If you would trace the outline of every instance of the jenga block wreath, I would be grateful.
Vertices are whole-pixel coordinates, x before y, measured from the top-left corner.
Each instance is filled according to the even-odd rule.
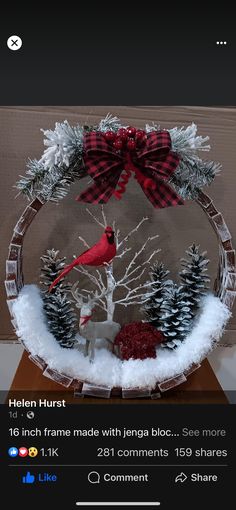
[[[123,126],[118,118],[108,115],[95,126],[70,126],[68,122],[56,123],[55,130],[44,131],[46,148],[40,160],[29,161],[26,175],[17,182],[17,188],[30,201],[14,228],[6,264],[6,282],[7,302],[13,327],[33,362],[42,369],[44,375],[66,387],[73,387],[76,396],[139,398],[159,398],[162,393],[180,385],[199,367],[201,362],[217,344],[230,317],[236,291],[235,253],[232,245],[230,233],[222,215],[202,188],[212,182],[221,167],[218,163],[201,159],[201,151],[209,151],[208,139],[197,135],[196,125],[165,130],[156,125],[146,125],[143,130],[130,126]],[[219,248],[219,264],[213,293],[209,291],[208,261],[195,240],[181,260],[178,281],[174,282],[168,278],[169,271],[162,262],[157,243],[157,235],[148,237],[136,252],[132,245],[133,236],[138,235],[148,218],[141,218],[128,234],[122,234],[114,221],[110,226],[106,220],[109,200],[121,200],[125,193],[127,182],[135,178],[140,187],[140,193],[157,209],[169,207],[184,206],[184,200],[195,200],[203,210],[217,237]],[[95,216],[92,206],[87,212],[98,227],[98,235],[93,246],[89,246],[86,240],[80,237],[85,250],[68,263],[58,250],[50,248],[41,257],[41,275],[39,285],[24,285],[22,254],[25,235],[34,218],[48,201],[58,202],[66,196],[71,184],[87,176],[91,180],[76,200],[84,203],[101,204],[101,217]],[[141,319],[130,323],[125,312],[122,324],[114,321],[115,307],[137,307]],[[88,281],[88,290],[80,287],[80,274]],[[97,308],[103,311],[104,321],[96,321]],[[79,277],[75,283],[70,283],[71,271]]]

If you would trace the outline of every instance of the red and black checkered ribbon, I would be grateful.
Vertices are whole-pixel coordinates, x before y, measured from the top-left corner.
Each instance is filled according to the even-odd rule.
[[[171,139],[168,131],[153,131],[147,134],[145,142],[141,147],[133,151],[126,149],[118,151],[109,143],[101,132],[89,132],[84,135],[84,157],[85,171],[95,182],[83,192],[76,200],[91,203],[107,203],[113,194],[117,194],[116,188],[122,173],[125,170],[130,177],[132,171],[146,196],[156,208],[161,208],[183,204],[183,201],[167,183],[173,173],[179,164],[179,156],[175,153],[171,151]]]

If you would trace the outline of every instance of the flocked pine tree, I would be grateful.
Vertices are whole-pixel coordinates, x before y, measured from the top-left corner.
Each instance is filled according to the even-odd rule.
[[[161,306],[162,315],[160,318],[161,325],[160,329],[163,333],[166,339],[166,341],[160,346],[173,349],[179,346],[184,339],[191,328],[191,324],[193,316],[190,309],[188,298],[182,286],[173,285],[166,293],[166,296]]]
[[[157,328],[157,329],[161,327],[160,317],[162,313],[161,311],[161,307],[163,303],[165,295],[167,291],[170,286],[170,280],[166,280],[166,278],[169,273],[165,268],[163,263],[156,263],[151,267],[150,278],[151,276],[150,289],[153,293],[147,302],[144,307],[145,314],[147,319],[147,322],[151,322],[153,326]]]
[[[182,285],[190,303],[190,308],[192,312],[195,312],[199,305],[200,300],[205,293],[207,288],[207,284],[210,280],[208,276],[205,274],[209,260],[205,258],[206,252],[200,253],[199,250],[199,246],[192,244],[186,252],[188,259],[182,259],[181,264],[183,268],[180,274]]]
[[[44,308],[46,315],[49,329],[62,348],[72,348],[74,344],[76,318],[70,301],[67,296],[67,293],[70,287],[65,282],[63,277],[50,293],[48,291],[49,287],[65,266],[65,258],[58,258],[59,251],[51,250],[47,250],[47,254],[41,257],[43,264],[41,271],[41,282],[46,288],[43,292],[43,296]]]

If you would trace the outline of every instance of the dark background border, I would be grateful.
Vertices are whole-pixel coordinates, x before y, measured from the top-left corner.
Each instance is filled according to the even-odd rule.
[[[42,4],[38,6],[28,7],[26,11],[10,3],[2,12],[0,26],[0,54],[1,68],[0,101],[2,105],[40,105],[77,104],[106,105],[115,104],[132,105],[139,104],[152,105],[234,105],[236,84],[235,75],[235,34],[234,19],[230,4],[227,0],[222,7],[208,7],[205,2],[178,4],[173,6],[169,3],[150,2],[128,5],[124,2],[101,2],[96,5],[79,3],[76,9],[70,2],[63,6]],[[15,52],[9,50],[6,45],[7,38],[14,34],[20,35],[23,40],[22,48]],[[228,45],[216,45],[217,40],[226,40]]]

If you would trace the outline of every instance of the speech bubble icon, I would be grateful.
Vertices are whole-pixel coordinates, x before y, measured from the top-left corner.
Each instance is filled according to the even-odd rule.
[[[95,471],[91,471],[88,475],[88,481],[93,484],[100,483],[100,475],[99,473]]]

